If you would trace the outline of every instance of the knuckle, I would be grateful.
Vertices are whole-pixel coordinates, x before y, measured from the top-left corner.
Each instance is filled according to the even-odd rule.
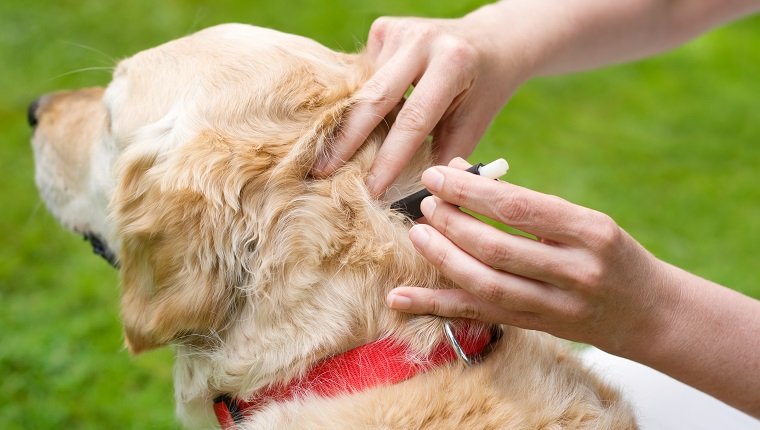
[[[545,258],[534,260],[537,265],[543,273],[551,274],[561,280],[570,278],[575,270],[574,266],[568,260],[564,253],[561,257],[551,258]]]
[[[391,90],[387,85],[375,79],[369,79],[364,86],[362,93],[362,99],[376,106],[392,102],[396,102],[392,98]]]
[[[580,280],[578,275],[579,271],[577,265],[570,262],[542,262],[541,270],[545,273],[554,273],[557,284],[571,289],[575,289],[579,288]]]
[[[452,219],[452,214],[447,211],[441,210],[438,208],[433,212],[431,221],[435,226],[438,231],[445,236],[449,237],[451,233]]]
[[[603,251],[614,249],[619,244],[622,233],[621,229],[611,217],[602,213],[597,213],[592,217],[587,235],[588,241],[588,245],[593,249]]]
[[[428,298],[427,308],[431,314],[444,316],[448,316],[471,319],[480,319],[482,312],[476,303],[471,300],[465,300],[457,302],[454,302],[450,300],[442,300],[435,295]]]
[[[523,192],[515,190],[504,190],[497,195],[492,201],[492,210],[501,221],[507,224],[520,225],[529,219],[531,215],[531,208],[529,203]]]
[[[509,323],[511,325],[531,330],[548,331],[549,326],[541,319],[539,315],[533,313],[527,312],[518,312],[511,317]]]
[[[568,307],[565,311],[565,321],[568,323],[575,324],[583,322],[590,320],[593,316],[593,307],[587,303],[583,302],[584,303],[576,303]]]
[[[468,42],[460,37],[449,36],[443,40],[445,56],[449,63],[461,70],[463,68],[468,71],[470,67],[477,59],[478,51]]]
[[[504,244],[491,237],[481,237],[480,240],[481,245],[480,250],[480,256],[482,260],[492,266],[498,266],[499,268],[503,268],[511,266],[510,261],[511,263],[512,258],[505,245]]]
[[[460,303],[458,306],[456,314],[458,317],[468,319],[480,319],[482,315],[480,308],[476,304],[471,301],[467,300]]]
[[[433,264],[436,268],[440,269],[447,266],[447,264],[450,259],[450,255],[448,249],[440,249],[436,251],[431,260]]]
[[[409,104],[404,106],[398,116],[394,126],[399,128],[399,130],[409,132],[426,131],[427,121],[427,117],[424,110],[415,104]]]
[[[504,300],[506,295],[505,290],[501,283],[495,280],[491,279],[485,279],[487,280],[482,280],[478,287],[478,295],[482,298],[488,302],[495,303],[500,303]]]
[[[460,205],[464,205],[468,198],[470,194],[470,190],[468,185],[466,181],[457,180],[453,180],[448,186],[452,195],[454,199],[452,203],[456,203]],[[449,177],[445,180],[449,183]]]
[[[377,156],[376,156],[374,161],[375,165],[380,166],[388,166],[393,164],[395,160],[392,154],[388,154],[383,152],[378,152]],[[384,170],[380,170],[375,176],[375,180],[383,176]]]
[[[421,40],[426,40],[428,41],[434,37],[439,32],[438,26],[432,23],[423,20],[414,22],[414,33],[417,38]]]
[[[370,28],[369,37],[371,39],[382,41],[387,33],[388,27],[391,21],[391,18],[383,16],[378,18],[374,20]]]
[[[604,266],[598,262],[594,261],[579,268],[575,271],[572,279],[575,288],[582,291],[595,291],[602,287],[606,276]]]
[[[445,307],[441,301],[434,296],[430,296],[428,300],[427,307],[430,311],[430,313],[436,315],[440,315],[444,313]]]

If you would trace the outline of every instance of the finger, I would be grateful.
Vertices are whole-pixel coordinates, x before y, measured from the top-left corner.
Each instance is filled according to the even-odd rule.
[[[421,72],[423,65],[423,61],[419,56],[407,51],[403,51],[389,59],[363,86],[354,97],[356,102],[352,107],[329,154],[317,162],[313,173],[319,177],[327,176],[333,172],[351,157],[388,113],[397,105],[410,85],[415,81]]]
[[[416,86],[413,92],[405,102],[377,155],[369,174],[367,183],[371,193],[375,195],[381,194],[393,181],[408,163],[449,107],[452,101],[464,88],[458,76],[453,76],[444,64],[432,63]]]
[[[573,262],[571,251],[567,248],[554,247],[528,238],[503,232],[463,212],[456,207],[436,197],[428,197],[422,201],[421,208],[427,222],[465,252],[487,265],[496,269],[561,287],[569,275],[568,271],[578,266],[578,262]]]
[[[461,157],[457,157],[452,159],[449,163],[449,167],[457,168],[462,170],[466,170],[472,165]],[[427,219],[423,216],[414,221],[417,223],[424,224],[428,224]]]
[[[422,176],[422,182],[425,187],[438,197],[452,204],[466,208],[505,224],[537,236],[561,243],[569,244],[581,241],[584,235],[592,233],[590,221],[596,218],[591,210],[575,205],[557,197],[541,193],[501,181],[496,181],[444,166],[437,166],[427,169]]]
[[[454,157],[456,158],[452,158],[448,163],[448,166],[454,168],[462,170],[467,170],[472,165],[461,157]]]
[[[372,24],[370,28],[366,48],[367,55],[373,59],[377,59],[385,43],[386,37],[388,33],[388,28],[393,20],[393,18],[385,17],[378,17]]]
[[[435,315],[452,318],[460,318],[473,319],[498,324],[506,324],[533,329],[538,329],[540,316],[534,313],[517,311],[510,311],[488,302],[462,289],[434,289],[414,287],[398,287],[391,291],[386,298],[387,305],[392,309],[408,313],[423,315]]]
[[[419,224],[410,229],[409,236],[417,250],[446,276],[465,290],[490,303],[511,311],[528,311],[532,312],[547,311],[557,307],[553,302],[557,299],[560,290],[537,281],[527,279],[511,274],[499,271],[484,264],[460,249],[450,241],[430,226]]]

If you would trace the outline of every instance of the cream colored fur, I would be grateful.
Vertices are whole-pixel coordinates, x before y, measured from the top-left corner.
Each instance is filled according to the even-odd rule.
[[[363,181],[386,130],[380,126],[345,167],[323,181],[308,176],[316,157],[330,146],[353,102],[352,96],[371,72],[365,56],[337,53],[304,38],[255,27],[231,24],[214,27],[141,53],[120,63],[108,88],[54,94],[43,100],[33,144],[37,162],[37,181],[48,206],[62,223],[75,231],[99,234],[119,256],[122,287],[122,313],[126,344],[133,353],[171,343],[176,351],[175,383],[179,417],[190,427],[214,427],[211,399],[224,392],[244,398],[265,385],[295,378],[320,359],[389,335],[407,343],[420,358],[443,338],[440,318],[413,317],[389,311],[383,303],[388,290],[402,283],[443,289],[452,285],[415,252],[407,237],[409,221],[388,209],[391,199],[375,200],[368,193]],[[634,418],[618,393],[601,383],[556,338],[505,326],[505,336],[486,361],[468,370],[455,362],[399,384],[330,399],[306,398],[270,406],[252,417],[245,428],[499,429],[635,428]],[[398,196],[417,190],[421,171],[432,163],[429,147],[418,153],[388,195]]]

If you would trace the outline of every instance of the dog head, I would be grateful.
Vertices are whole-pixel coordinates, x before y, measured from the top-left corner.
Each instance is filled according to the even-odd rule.
[[[352,96],[369,75],[369,64],[364,56],[336,53],[311,40],[251,26],[229,24],[211,28],[140,53],[119,63],[108,88],[57,93],[40,98],[29,113],[37,125],[33,140],[39,189],[50,211],[69,229],[101,240],[118,260],[122,286],[122,316],[127,347],[135,353],[174,341],[199,343],[228,334],[231,325],[254,327],[259,335],[271,329],[294,309],[307,303],[310,312],[295,318],[306,328],[309,318],[329,320],[328,312],[347,312],[324,333],[356,330],[351,319],[364,319],[356,336],[370,336],[365,331],[380,325],[378,305],[359,302],[362,295],[384,296],[384,289],[377,290],[378,278],[391,287],[407,281],[425,286],[440,281],[409,245],[401,216],[388,211],[387,204],[370,197],[363,182],[384,132],[377,129],[351,161],[328,179],[318,180],[308,176],[314,161],[328,148],[353,102]],[[429,152],[421,151],[395,186],[401,194],[417,188],[419,172],[431,162]],[[365,284],[364,291],[343,291],[340,286]]]

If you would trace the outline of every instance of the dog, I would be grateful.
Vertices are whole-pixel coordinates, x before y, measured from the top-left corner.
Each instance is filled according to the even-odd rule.
[[[406,234],[413,221],[390,209],[391,201],[420,189],[419,176],[433,162],[431,145],[423,146],[384,198],[372,198],[364,181],[387,129],[380,125],[347,163],[327,179],[311,177],[312,164],[330,148],[355,100],[356,92],[373,72],[367,55],[335,52],[310,39],[247,25],[225,23],[139,53],[118,63],[109,86],[48,94],[30,106],[37,185],[48,208],[63,225],[91,240],[95,250],[119,268],[121,287],[121,310],[126,348],[134,354],[169,344],[176,350],[175,387],[178,416],[189,427],[249,429],[484,429],[637,428],[634,416],[623,396],[583,366],[564,342],[539,332],[429,316],[412,316],[390,311],[384,304],[385,295],[398,284],[450,289],[455,286],[415,251]]]

